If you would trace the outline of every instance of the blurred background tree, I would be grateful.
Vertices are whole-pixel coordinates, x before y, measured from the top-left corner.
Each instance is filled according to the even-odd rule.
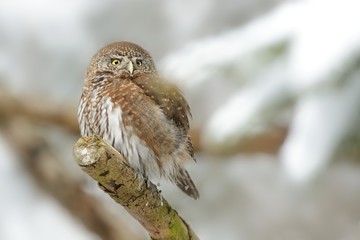
[[[189,199],[170,184],[161,183],[163,194],[191,226],[201,239],[292,239],[360,239],[360,170],[359,161],[360,83],[359,58],[360,54],[359,3],[355,0],[281,1],[277,0],[173,1],[110,1],[10,0],[0,2],[0,211],[0,239],[146,239],[146,234],[138,224],[98,189],[72,161],[72,146],[79,136],[76,117],[76,112],[86,67],[94,53],[109,42],[124,40],[137,43],[149,50],[155,58],[161,74],[181,87],[193,111],[192,132],[196,147],[198,163],[187,166],[200,189],[201,197],[197,202]]]

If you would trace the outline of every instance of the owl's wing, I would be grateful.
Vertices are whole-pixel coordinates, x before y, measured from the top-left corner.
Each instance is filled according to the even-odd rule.
[[[140,76],[133,80],[138,86],[144,90],[145,94],[149,96],[154,102],[160,106],[167,118],[171,120],[175,123],[177,127],[181,128],[187,135],[189,128],[188,114],[191,116],[190,108],[188,104],[178,88],[174,85],[168,82],[161,80],[158,76],[154,75],[148,76]]]
[[[170,83],[163,80],[157,75],[148,75],[144,76],[140,76],[134,79],[134,83],[144,90],[145,94],[151,98],[157,105],[159,105],[168,119],[173,121],[176,126],[183,131],[184,136],[186,137],[188,151],[194,158],[193,147],[188,133],[189,129],[189,124],[188,115],[192,116],[191,115],[190,108],[184,97],[182,95],[180,91],[175,85]]]

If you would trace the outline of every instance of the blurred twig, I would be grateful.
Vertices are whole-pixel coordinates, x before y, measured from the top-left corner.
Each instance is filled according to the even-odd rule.
[[[0,87],[0,118],[3,116],[12,116],[16,115],[20,116],[25,117],[33,121],[40,123],[44,123],[55,124],[60,126],[75,134],[79,134],[79,129],[77,119],[77,111],[75,105],[58,104],[51,100],[27,95],[15,96],[8,93],[5,89]]]
[[[0,88],[0,118],[17,115],[27,118],[32,121],[39,123],[56,124],[66,129],[73,134],[79,134],[79,129],[76,114],[76,106],[56,104],[52,101],[41,99],[35,97],[27,96],[16,97],[9,94],[3,89]],[[260,152],[272,154],[276,154],[284,141],[288,129],[274,128],[263,133],[244,140],[237,144],[224,149],[203,149],[201,142],[201,129],[191,129],[190,133],[193,143],[195,151],[208,151],[216,154],[227,155],[239,153],[246,153],[250,154]]]
[[[287,128],[273,127],[274,128],[268,129],[260,134],[246,137],[245,139],[237,140],[232,143],[225,144],[220,147],[213,147],[205,149],[205,151],[217,155],[231,155],[239,153],[248,154],[264,153],[271,154],[277,154],[279,150],[281,145],[283,144],[288,133]]]
[[[33,126],[21,119],[11,118],[2,125],[4,132],[12,146],[20,156],[23,164],[41,188],[51,195],[57,200],[86,226],[90,230],[105,240],[132,239],[142,239],[127,229],[120,219],[116,217],[96,199],[85,192],[81,186],[81,181],[72,174],[53,153],[50,146],[47,144],[46,140],[42,138],[33,130]]]
[[[128,164],[121,154],[97,136],[88,137],[80,138],[74,147],[74,156],[76,161],[82,169],[96,181],[100,184],[101,188],[112,198],[121,205],[136,219],[141,223],[148,232],[152,239],[180,239],[184,240],[191,239],[199,239],[189,226],[168,203],[160,194],[155,186],[151,183],[139,185],[139,180],[136,173]]]

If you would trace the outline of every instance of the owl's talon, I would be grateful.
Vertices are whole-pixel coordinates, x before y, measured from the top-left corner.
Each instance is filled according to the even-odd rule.
[[[151,182],[147,179],[145,179],[146,185],[148,189],[151,187]]]
[[[144,182],[144,179],[142,177],[138,177],[138,186],[137,190],[140,191],[141,191],[142,186]]]
[[[139,182],[137,189],[139,191],[141,191],[142,184]]]

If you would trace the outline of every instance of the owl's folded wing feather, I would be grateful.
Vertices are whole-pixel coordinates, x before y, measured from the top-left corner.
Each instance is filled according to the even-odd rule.
[[[140,76],[134,79],[134,83],[144,90],[145,94],[151,98],[155,103],[159,105],[168,119],[173,121],[176,126],[183,131],[184,137],[186,137],[188,151],[194,158],[193,147],[190,138],[188,134],[189,128],[189,124],[188,115],[192,116],[191,115],[190,108],[184,97],[182,95],[180,91],[175,85],[165,81],[160,78],[156,75],[149,75],[145,76]]]
[[[171,120],[179,127],[183,129],[185,133],[188,133],[189,127],[188,115],[192,116],[191,115],[189,106],[177,87],[171,83],[161,80],[158,76],[154,75],[148,76],[140,76],[133,80],[137,85],[144,90],[145,94],[149,96],[154,102],[160,106],[167,118]]]

